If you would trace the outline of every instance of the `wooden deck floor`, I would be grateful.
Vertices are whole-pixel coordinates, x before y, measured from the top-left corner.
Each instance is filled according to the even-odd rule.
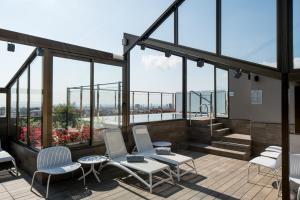
[[[95,200],[118,199],[128,199],[132,200],[145,199],[157,200],[158,199],[178,199],[182,200],[189,199],[193,200],[202,199],[208,200],[211,199],[226,199],[230,200],[241,199],[255,199],[259,200],[266,199],[270,200],[281,199],[277,197],[277,191],[274,187],[275,183],[275,179],[269,174],[262,173],[258,175],[255,167],[252,168],[250,176],[252,180],[247,184],[247,170],[248,162],[214,155],[185,151],[179,153],[191,156],[195,158],[198,175],[194,174],[188,174],[184,176],[182,181],[173,185],[167,183],[154,189],[153,194],[151,194],[147,191],[136,181],[132,178],[124,178],[126,174],[119,173],[117,169],[103,169],[101,177],[102,181],[100,184],[96,182],[95,177],[89,176],[87,180],[88,189],[83,189],[81,182],[74,179],[50,185],[50,190],[49,199],[91,199]],[[42,199],[42,195],[46,188],[36,183],[34,194],[30,190],[30,184],[31,178],[24,173],[18,178],[12,176],[5,171],[0,174],[0,200],[7,200],[13,199],[26,200]],[[261,171],[268,173],[265,168]]]

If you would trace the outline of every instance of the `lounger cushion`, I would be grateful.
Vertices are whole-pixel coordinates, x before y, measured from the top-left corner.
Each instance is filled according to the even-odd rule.
[[[260,155],[265,157],[269,157],[272,158],[277,159],[280,154],[279,152],[269,151],[265,151],[260,154]]]
[[[159,155],[170,155],[171,153],[171,148],[167,147],[157,147],[156,149],[155,147],[156,154]]]
[[[45,173],[55,175],[62,174],[74,171],[80,168],[82,164],[75,162],[67,165],[66,165],[58,167],[40,169],[39,171]]]
[[[142,155],[128,155],[126,156],[127,162],[144,162],[144,156]]]
[[[8,162],[14,160],[14,158],[7,152],[3,150],[1,150],[0,153],[0,162]]]
[[[144,162],[138,162],[134,163],[130,162],[127,161],[126,156],[124,157],[114,158],[113,161],[117,162],[126,167],[136,170],[144,172],[149,174],[158,172],[165,169],[169,169],[169,166],[165,164],[152,160],[146,158],[145,157]]]
[[[262,156],[257,156],[259,157],[256,157],[253,159],[249,161],[249,163],[254,164],[255,164],[267,167],[268,168],[275,169],[276,165],[276,159],[271,158]]]
[[[159,155],[154,152],[156,151],[149,151],[147,152],[137,153],[146,157],[155,159],[162,162],[169,163],[167,164],[180,165],[189,162],[193,160],[193,158],[179,154],[173,153],[173,152],[169,155]]]

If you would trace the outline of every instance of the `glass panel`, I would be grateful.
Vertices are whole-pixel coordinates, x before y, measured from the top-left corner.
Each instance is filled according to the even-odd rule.
[[[219,69],[217,67],[216,72],[216,113],[217,117],[228,117],[228,72],[227,70]]]
[[[35,148],[41,149],[42,145],[41,146],[42,138],[42,57],[38,55],[30,65],[30,128],[29,126],[30,134],[30,145]]]
[[[294,32],[293,30],[294,40],[294,68],[300,68],[300,10],[299,12],[300,4],[300,0],[294,0],[293,11],[293,15],[294,15],[293,20],[293,24]]]
[[[34,49],[34,47],[30,46],[22,45],[18,44],[14,44],[15,46],[15,52],[7,51],[7,47],[8,43],[4,41],[0,41],[1,50],[0,59],[1,63],[0,67],[1,75],[2,75],[0,79],[0,87],[5,87],[11,79],[23,64],[24,62],[28,57]],[[4,8],[1,5],[2,9]],[[3,22],[3,20],[0,21]],[[3,28],[2,25],[1,28]],[[1,12],[0,15],[2,14]],[[14,20],[17,21],[19,20]]]
[[[156,39],[165,41],[173,43],[174,41],[174,14],[173,14],[167,18],[164,22],[164,23],[159,26],[151,35],[150,38],[154,38]]]
[[[13,86],[12,86],[10,90],[11,92],[11,99],[10,122],[10,127],[9,132],[10,130],[10,135],[14,138],[16,138],[16,125],[17,109],[17,82],[15,82]]]
[[[90,95],[86,90],[90,91],[90,63],[76,60],[54,57],[53,62],[53,131],[52,133],[53,145],[73,145],[87,144],[90,138]]]
[[[209,0],[188,0],[183,3],[179,8],[179,43],[182,45],[199,49],[212,52],[216,52],[216,5],[215,1]]]
[[[187,66],[187,104],[187,118],[202,117],[209,117],[210,110],[213,110],[214,102],[213,103],[214,83],[214,65],[206,64],[202,67],[198,67],[196,62],[190,61],[188,59]]]
[[[6,94],[4,93],[0,93],[0,118],[2,118],[6,117]]]
[[[273,67],[277,67],[276,60],[276,0],[265,0],[263,1],[259,0],[226,0],[222,2],[222,54],[225,55]]]
[[[18,128],[18,140],[22,142],[27,144],[27,128],[28,108],[27,104],[28,92],[28,69],[26,69],[23,73],[19,79],[19,109]]]
[[[149,121],[154,121],[176,119],[182,118],[182,108],[176,105],[178,104],[182,105],[182,99],[177,97],[174,101],[174,105],[169,105],[173,109],[162,109],[161,100],[161,92],[163,95],[163,103],[171,101],[169,96],[167,99],[167,94],[173,94],[176,96],[181,95],[182,87],[182,59],[176,56],[166,57],[164,53],[148,49],[142,51],[138,48],[134,48],[131,53],[131,78],[130,82],[131,98],[131,113],[130,122],[135,123]]]
[[[95,144],[103,142],[103,130],[106,128],[118,127],[122,126],[122,68],[120,67],[102,64],[98,63],[95,63],[94,72],[94,96],[95,100],[94,109],[94,126],[93,143]]]

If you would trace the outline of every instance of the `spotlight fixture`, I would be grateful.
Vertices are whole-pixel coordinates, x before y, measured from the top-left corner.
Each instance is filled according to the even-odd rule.
[[[249,71],[248,76],[248,80],[251,80],[251,73]]]
[[[257,74],[255,77],[254,75],[254,81],[257,82],[258,82],[260,78],[259,77]]]
[[[198,67],[202,68],[204,65],[204,61],[201,59],[200,58],[197,62],[197,67]]]
[[[170,56],[171,58],[171,53],[169,52],[165,52],[165,57],[169,58]]]
[[[44,49],[40,47],[38,47],[36,51],[37,56],[43,56],[44,54]]]
[[[237,79],[239,79],[242,75],[242,69],[237,69],[235,75],[233,76]]]
[[[7,51],[11,52],[15,52],[15,44],[12,43],[8,43],[7,46]]]
[[[146,49],[145,45],[141,45],[141,50],[145,50]]]

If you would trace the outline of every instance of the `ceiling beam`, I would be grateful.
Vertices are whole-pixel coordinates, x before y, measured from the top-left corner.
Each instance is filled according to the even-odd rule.
[[[148,48],[164,52],[169,52],[173,55],[184,57],[191,60],[196,61],[200,59],[204,60],[207,63],[228,68],[235,69],[241,69],[245,71],[254,73],[258,74],[277,79],[281,79],[281,73],[275,68],[263,65],[242,60],[230,57],[219,55],[209,52],[179,45],[175,45],[171,43],[159,40],[149,38],[149,39],[144,40],[137,43],[139,45],[143,45]],[[125,33],[124,36],[128,41],[136,41],[139,37],[135,35]]]
[[[124,55],[130,51],[135,46],[141,41],[147,39],[168,17],[186,0],[175,0],[159,17],[142,35],[135,40],[130,42],[125,45],[124,46]]]
[[[121,58],[114,56],[114,54],[103,51],[101,51],[84,47],[66,43],[60,42],[53,40],[47,39],[40,37],[30,35],[3,29],[0,28],[0,40],[9,42],[38,47],[69,53],[77,54],[78,55],[87,56],[95,58],[104,60],[105,61],[112,61],[122,63],[119,65],[125,65],[125,61]]]

